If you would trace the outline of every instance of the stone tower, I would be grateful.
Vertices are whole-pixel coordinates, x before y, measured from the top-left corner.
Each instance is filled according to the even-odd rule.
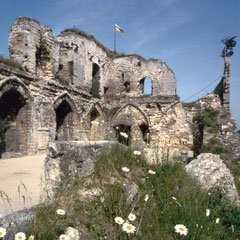
[[[42,27],[38,21],[29,17],[18,17],[12,26],[10,31],[8,45],[11,58],[16,61],[22,64],[25,70],[26,71],[41,78],[50,79],[54,79],[54,52],[55,46],[54,39],[52,35],[52,31],[47,27]]]

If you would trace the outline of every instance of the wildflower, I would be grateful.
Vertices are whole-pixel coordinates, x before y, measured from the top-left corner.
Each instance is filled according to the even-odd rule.
[[[99,122],[97,121],[91,121],[91,124],[94,125],[99,125]]]
[[[216,220],[216,224],[218,224],[220,220],[218,217]]]
[[[206,216],[208,217],[210,214],[210,210],[208,209],[206,209]]]
[[[127,222],[126,221],[123,225],[123,231],[127,232],[128,233],[134,233],[136,229],[136,227],[131,224]]]
[[[175,231],[178,233],[180,233],[180,235],[185,235],[186,236],[188,232],[188,229],[183,225],[179,224],[175,226]]]
[[[116,128],[117,129],[119,129],[118,125]]]
[[[58,215],[65,215],[65,210],[61,209],[58,209],[57,212]]]
[[[120,132],[120,135],[125,138],[126,138],[127,140],[128,136],[126,133],[122,132]]]
[[[144,198],[144,201],[147,202],[149,198],[149,195],[147,193]]]
[[[136,218],[136,216],[134,214],[130,213],[128,217],[128,218],[130,221],[134,221]]]
[[[31,235],[28,240],[34,240],[34,236],[32,235]]]
[[[122,171],[125,172],[129,172],[130,170],[130,169],[126,167],[122,167]]]
[[[114,220],[116,223],[120,225],[124,223],[124,220],[120,217],[116,217]]]
[[[148,172],[153,175],[157,173],[156,172],[152,170],[149,170]]]
[[[59,240],[69,240],[69,237],[67,235],[63,234],[59,236]]]
[[[15,236],[15,240],[25,240],[26,238],[26,237],[25,233],[21,232],[17,233]]]
[[[176,201],[178,200],[174,197],[171,198]]]
[[[135,155],[139,155],[137,156],[141,155],[141,152],[136,150],[132,153]]]
[[[0,238],[3,238],[6,234],[6,229],[1,227],[0,228]]]

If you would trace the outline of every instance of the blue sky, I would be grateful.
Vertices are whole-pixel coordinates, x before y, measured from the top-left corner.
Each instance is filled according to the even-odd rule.
[[[47,25],[52,29],[55,36],[62,30],[69,27],[77,27],[93,35],[109,48],[113,49],[113,26],[116,23],[125,30],[125,34],[117,34],[117,50],[122,53],[137,53],[146,58],[158,58],[167,63],[170,68],[175,72],[177,79],[178,93],[182,100],[186,99],[222,75],[223,71],[223,60],[220,56],[223,45],[220,40],[229,36],[238,35],[238,43],[235,49],[235,52],[231,59],[231,110],[238,123],[238,129],[240,126],[240,78],[240,0],[162,0],[43,0],[39,1],[27,0],[1,0],[0,31],[0,53],[6,56],[8,55],[7,44],[8,33],[11,25],[18,16],[30,16],[40,21],[42,25]],[[194,101],[214,89],[214,84],[188,101]]]

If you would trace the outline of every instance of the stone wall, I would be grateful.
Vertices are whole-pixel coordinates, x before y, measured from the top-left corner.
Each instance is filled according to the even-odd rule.
[[[47,196],[51,198],[55,188],[59,186],[60,182],[64,184],[68,181],[74,181],[75,177],[81,178],[90,176],[93,174],[95,167],[96,156],[99,152],[105,148],[109,147],[112,145],[117,143],[115,142],[104,141],[92,142],[93,141],[86,142],[82,141],[78,142],[64,141],[65,142],[53,142],[49,143],[49,145],[46,159],[45,160],[45,180],[46,192]]]
[[[144,149],[166,150],[175,153],[187,152],[192,156],[193,136],[191,126],[193,114],[207,104],[221,109],[222,105],[217,95],[197,102],[193,107],[183,107],[176,93],[176,78],[172,70],[163,61],[156,59],[145,59],[138,55],[121,55],[108,49],[91,35],[76,29],[67,29],[61,32],[55,40],[52,35],[51,29],[42,25],[37,21],[28,17],[20,17],[13,23],[9,36],[9,44],[10,58],[22,64],[24,72],[0,63],[0,107],[4,105],[4,96],[18,96],[23,99],[24,104],[18,109],[14,109],[15,113],[6,112],[0,119],[8,120],[8,115],[16,117],[10,122],[5,141],[7,146],[12,144],[15,147],[6,147],[5,152],[14,152],[18,151],[23,154],[33,154],[45,151],[48,141],[89,141],[110,140],[117,139],[122,142],[120,131],[128,132],[129,137],[126,142],[140,144]],[[151,82],[151,90],[148,95],[144,90],[147,79]],[[15,140],[10,144],[10,139]],[[12,110],[14,104],[10,104]]]

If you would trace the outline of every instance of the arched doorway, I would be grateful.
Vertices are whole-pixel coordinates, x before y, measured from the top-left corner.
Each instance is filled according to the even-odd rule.
[[[91,111],[90,116],[90,139],[91,141],[95,141],[102,140],[102,134],[101,123],[102,125],[101,119],[101,115],[99,109],[98,111],[96,107]]]
[[[29,104],[26,98],[24,98],[22,94],[15,88],[11,88],[3,93],[0,98],[0,112],[1,132],[0,155],[5,152],[10,154],[9,157],[11,157],[11,155],[16,153],[27,154],[28,150],[28,134],[30,121]]]
[[[73,111],[69,103],[64,99],[55,109],[56,117],[56,131],[55,140],[61,141],[68,140],[72,140],[73,136],[73,130],[74,122]]]

